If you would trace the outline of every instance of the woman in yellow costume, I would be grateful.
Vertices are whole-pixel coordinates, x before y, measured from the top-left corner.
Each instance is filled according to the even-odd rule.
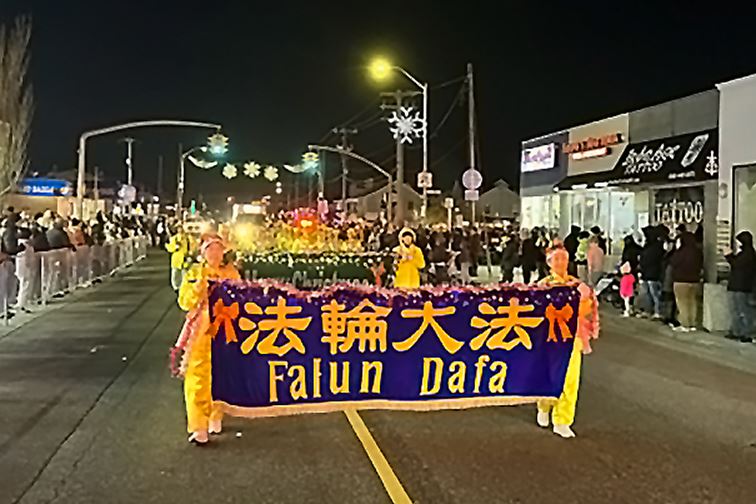
[[[581,296],[578,317],[578,328],[565,377],[563,390],[558,400],[543,400],[538,402],[537,424],[544,428],[548,428],[551,420],[553,424],[553,432],[564,438],[574,438],[575,434],[571,427],[574,422],[580,379],[580,374],[582,363],[582,355],[591,353],[590,340],[597,338],[599,329],[598,304],[595,294],[592,289],[576,278],[568,274],[569,256],[567,251],[560,243],[547,253],[547,262],[552,272],[538,284],[542,286],[555,286],[570,285],[577,286]]]
[[[226,246],[218,236],[210,236],[201,245],[202,262],[192,267],[187,273],[181,285],[178,301],[181,308],[189,312],[184,327],[174,350],[174,358],[177,352],[183,351],[181,366],[177,373],[184,376],[184,391],[187,419],[187,429],[190,435],[189,441],[199,446],[208,443],[208,433],[215,434],[222,432],[222,412],[213,406],[211,391],[211,340],[209,314],[207,303],[208,289],[208,281],[217,281],[229,279],[239,279],[240,275],[234,266],[223,262]]]
[[[403,228],[399,234],[399,238],[400,244],[394,250],[396,258],[396,270],[394,286],[398,288],[418,288],[420,285],[420,275],[419,271],[425,267],[425,261],[423,253],[420,248],[415,245],[415,234],[410,228]]]

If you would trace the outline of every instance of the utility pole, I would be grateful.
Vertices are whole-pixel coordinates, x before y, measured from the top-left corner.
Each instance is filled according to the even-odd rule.
[[[346,219],[347,215],[347,181],[348,173],[347,156],[342,153],[341,156],[342,171],[341,206],[341,210],[343,214],[343,218]],[[359,130],[352,128],[347,128],[344,127],[340,128],[334,128],[333,133],[341,136],[341,144],[339,148],[345,151],[350,151],[351,147],[348,136],[357,134]]]
[[[126,143],[127,147],[126,168],[127,166],[127,185],[131,186],[133,183],[133,144],[136,140],[130,137],[126,137],[121,140]]]
[[[163,194],[163,189],[162,191],[163,183],[163,156],[159,154],[158,159],[157,182],[156,194],[158,198],[162,200]]]
[[[471,63],[468,63],[467,68],[468,100],[469,155],[470,169],[476,170],[475,147],[475,114],[473,76],[473,67]],[[474,225],[476,220],[476,202],[471,200],[471,224]]]
[[[396,225],[402,227],[405,222],[405,197],[403,189],[404,187],[404,148],[400,135],[397,135],[396,142],[396,176],[397,198],[397,207],[394,216]],[[382,109],[397,110],[401,108],[405,98],[414,97],[422,93],[415,91],[403,91],[399,90],[389,93],[381,93],[382,97],[391,99],[395,105],[381,105]],[[393,191],[393,187],[389,187],[389,192]]]
[[[99,167],[95,165],[94,170],[94,197],[95,201],[99,201]]]
[[[179,164],[177,172],[177,180],[176,211],[176,216],[179,220],[183,220],[183,210],[184,188],[184,155],[182,143],[178,143],[178,160]]]

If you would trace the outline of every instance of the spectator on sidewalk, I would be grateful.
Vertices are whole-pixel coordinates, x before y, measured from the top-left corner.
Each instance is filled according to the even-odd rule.
[[[507,283],[512,283],[514,280],[514,270],[517,266],[519,262],[519,241],[517,238],[516,234],[509,234],[504,236],[504,245],[501,258],[501,268],[502,282]]]
[[[579,243],[579,236],[581,229],[579,226],[573,225],[570,232],[564,241],[564,247],[568,253],[569,257],[569,274],[577,277],[577,272],[576,255]]]
[[[605,250],[601,245],[601,235],[595,234],[589,239],[587,257],[588,279],[588,285],[595,288],[597,284],[604,272]]]
[[[578,278],[583,282],[587,284],[588,282],[588,249],[590,234],[588,231],[581,231],[578,236],[578,245],[575,256],[575,261],[577,268]]]
[[[753,245],[753,235],[747,231],[743,231],[736,236],[736,241],[739,245],[739,251],[735,252],[731,250],[725,251],[725,257],[731,267],[731,271],[728,286],[728,294],[732,316],[732,323],[730,333],[726,337],[746,343],[754,341],[750,335],[753,325],[752,309],[749,303],[749,298],[754,289],[756,273],[756,252]]]
[[[637,276],[639,266],[641,249],[640,245],[636,241],[633,235],[629,234],[624,239],[624,245],[620,264],[629,263],[632,270],[633,274]]]
[[[62,219],[57,219],[52,226],[47,232],[47,238],[50,248],[51,249],[74,248],[65,229],[65,221]]]
[[[696,320],[698,315],[703,265],[703,254],[701,249],[697,246],[694,235],[689,232],[684,232],[678,238],[678,247],[673,254],[670,260],[672,271],[673,288],[679,312],[680,327],[676,329],[684,332],[696,331]]]
[[[535,236],[524,228],[521,233],[522,238],[520,264],[522,269],[523,283],[530,284],[533,279],[533,274],[537,274],[539,256],[539,252],[536,245]],[[541,278],[535,278],[535,280],[539,280]]]
[[[634,289],[636,280],[629,263],[626,262],[621,265],[620,270],[621,275],[622,275],[620,283],[620,296],[623,300],[624,308],[623,317],[630,317],[632,314],[632,300],[634,296]]]
[[[661,302],[662,300],[662,283],[664,275],[664,258],[665,254],[664,245],[661,239],[658,227],[648,226],[642,229],[645,238],[645,242],[640,254],[639,265],[639,275],[647,303],[646,310],[654,319],[658,319],[662,318]]]
[[[608,245],[607,240],[603,233],[603,232],[599,226],[595,226],[590,229],[592,234],[591,238],[596,238],[598,245],[605,255],[608,253]]]

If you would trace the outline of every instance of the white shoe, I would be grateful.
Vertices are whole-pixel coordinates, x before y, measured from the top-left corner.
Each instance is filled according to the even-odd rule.
[[[537,423],[540,427],[544,428],[548,428],[550,423],[550,417],[549,412],[543,412],[539,410],[537,413]]]
[[[192,433],[188,440],[192,444],[199,446],[205,445],[209,442],[208,431],[197,431]]]
[[[222,420],[210,420],[209,424],[209,428],[208,430],[210,434],[220,434],[222,431]]]
[[[575,433],[570,426],[566,425],[559,425],[555,424],[553,428],[553,432],[563,438],[567,439],[576,437]]]

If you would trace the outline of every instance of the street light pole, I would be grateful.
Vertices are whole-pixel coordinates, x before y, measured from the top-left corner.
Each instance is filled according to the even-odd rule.
[[[350,150],[346,150],[336,147],[317,145],[308,145],[308,149],[312,151],[327,151],[351,157],[370,166],[383,175],[388,178],[388,186],[389,190],[387,196],[387,221],[392,222],[392,197],[393,179],[392,175],[377,164],[358,154],[357,154]]]
[[[89,138],[114,132],[134,128],[164,126],[190,127],[221,130],[221,125],[212,123],[178,120],[152,120],[148,121],[137,121],[85,132],[80,135],[78,151],[77,189],[76,194],[77,199],[76,210],[78,213],[78,217],[83,218],[84,195],[86,190],[85,174],[86,170],[86,143]]]
[[[428,84],[421,82],[403,68],[395,65],[393,68],[400,72],[421,90],[423,97],[423,118],[424,122],[423,141],[423,166],[422,173],[425,174],[428,172],[429,143],[428,133],[429,119],[428,113],[429,109],[429,101]],[[427,210],[427,202],[428,198],[427,187],[423,183],[422,192],[421,220],[425,221]]]

